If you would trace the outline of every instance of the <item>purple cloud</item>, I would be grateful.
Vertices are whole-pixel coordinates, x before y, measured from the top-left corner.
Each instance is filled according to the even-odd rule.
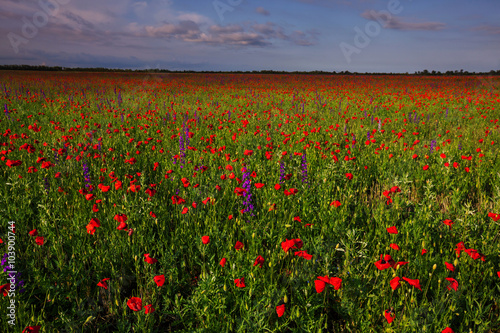
[[[401,18],[390,15],[388,12],[384,13],[380,13],[373,10],[367,10],[360,15],[366,19],[376,21],[382,24],[384,28],[388,29],[401,30],[418,30],[435,31],[444,29],[446,26],[446,24],[439,22],[404,22]]]
[[[257,7],[256,10],[256,12],[260,14],[265,16],[269,16],[270,14],[271,13],[262,7]]]
[[[488,25],[482,25],[480,26],[474,27],[470,30],[475,31],[480,31],[485,32],[488,34],[494,34],[492,35],[500,34],[500,26]]]

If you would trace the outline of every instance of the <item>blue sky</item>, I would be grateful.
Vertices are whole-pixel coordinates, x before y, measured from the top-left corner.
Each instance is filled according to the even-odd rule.
[[[101,67],[138,69],[157,68],[176,70],[264,70],[307,71],[316,70],[331,71],[411,73],[425,69],[443,71],[450,70],[483,71],[500,70],[500,3],[496,0],[481,0],[477,1],[453,0],[430,1],[424,0],[278,0],[271,1],[252,0],[146,0],[142,1],[122,0],[1,0],[0,5],[0,64],[21,64],[76,67]]]

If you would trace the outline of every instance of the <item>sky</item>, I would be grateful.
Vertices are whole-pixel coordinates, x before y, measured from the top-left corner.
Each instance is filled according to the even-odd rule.
[[[496,0],[284,0],[182,0],[1,0],[0,5],[0,64],[21,64],[72,67],[92,67],[210,71],[250,71],[254,70],[299,71],[330,71],[409,73],[425,70],[433,71],[462,70],[473,72],[500,70],[500,1]]]

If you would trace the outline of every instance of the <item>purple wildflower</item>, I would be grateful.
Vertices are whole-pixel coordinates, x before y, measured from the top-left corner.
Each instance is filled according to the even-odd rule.
[[[437,144],[436,140],[432,140],[431,143],[430,150],[430,152],[431,154],[436,145]]]
[[[82,165],[85,182],[86,182],[85,187],[91,190],[92,192],[91,186],[91,182],[89,169],[85,161],[83,161]]]
[[[285,167],[283,159],[280,163],[280,183],[281,185],[284,181],[285,177]]]
[[[246,190],[246,192],[244,195],[245,199],[243,203],[243,205],[246,207],[243,209],[243,213],[250,212],[251,212],[251,216],[255,216],[254,215],[251,211],[254,209],[251,198],[252,198],[251,189],[251,183],[249,178],[250,174],[250,173],[249,171],[248,173],[246,168],[244,168],[243,171],[242,183],[243,182],[242,188]]]

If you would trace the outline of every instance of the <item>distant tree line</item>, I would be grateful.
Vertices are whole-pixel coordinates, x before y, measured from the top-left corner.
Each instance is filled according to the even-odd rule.
[[[204,71],[184,70],[152,69],[116,69],[100,67],[69,67],[55,66],[33,65],[27,65],[0,65],[0,70],[14,70],[37,71],[53,71],[76,72],[112,72],[135,73],[211,73],[234,74],[303,74],[326,75],[421,75],[426,76],[455,75],[459,76],[476,75],[500,75],[500,70],[492,70],[488,72],[469,72],[462,69],[460,70],[442,72],[434,70],[430,71],[426,69],[422,71],[418,71],[412,74],[407,73],[364,73],[344,71],[335,72],[335,71],[330,72],[326,71],[278,71],[274,70],[232,71]]]

